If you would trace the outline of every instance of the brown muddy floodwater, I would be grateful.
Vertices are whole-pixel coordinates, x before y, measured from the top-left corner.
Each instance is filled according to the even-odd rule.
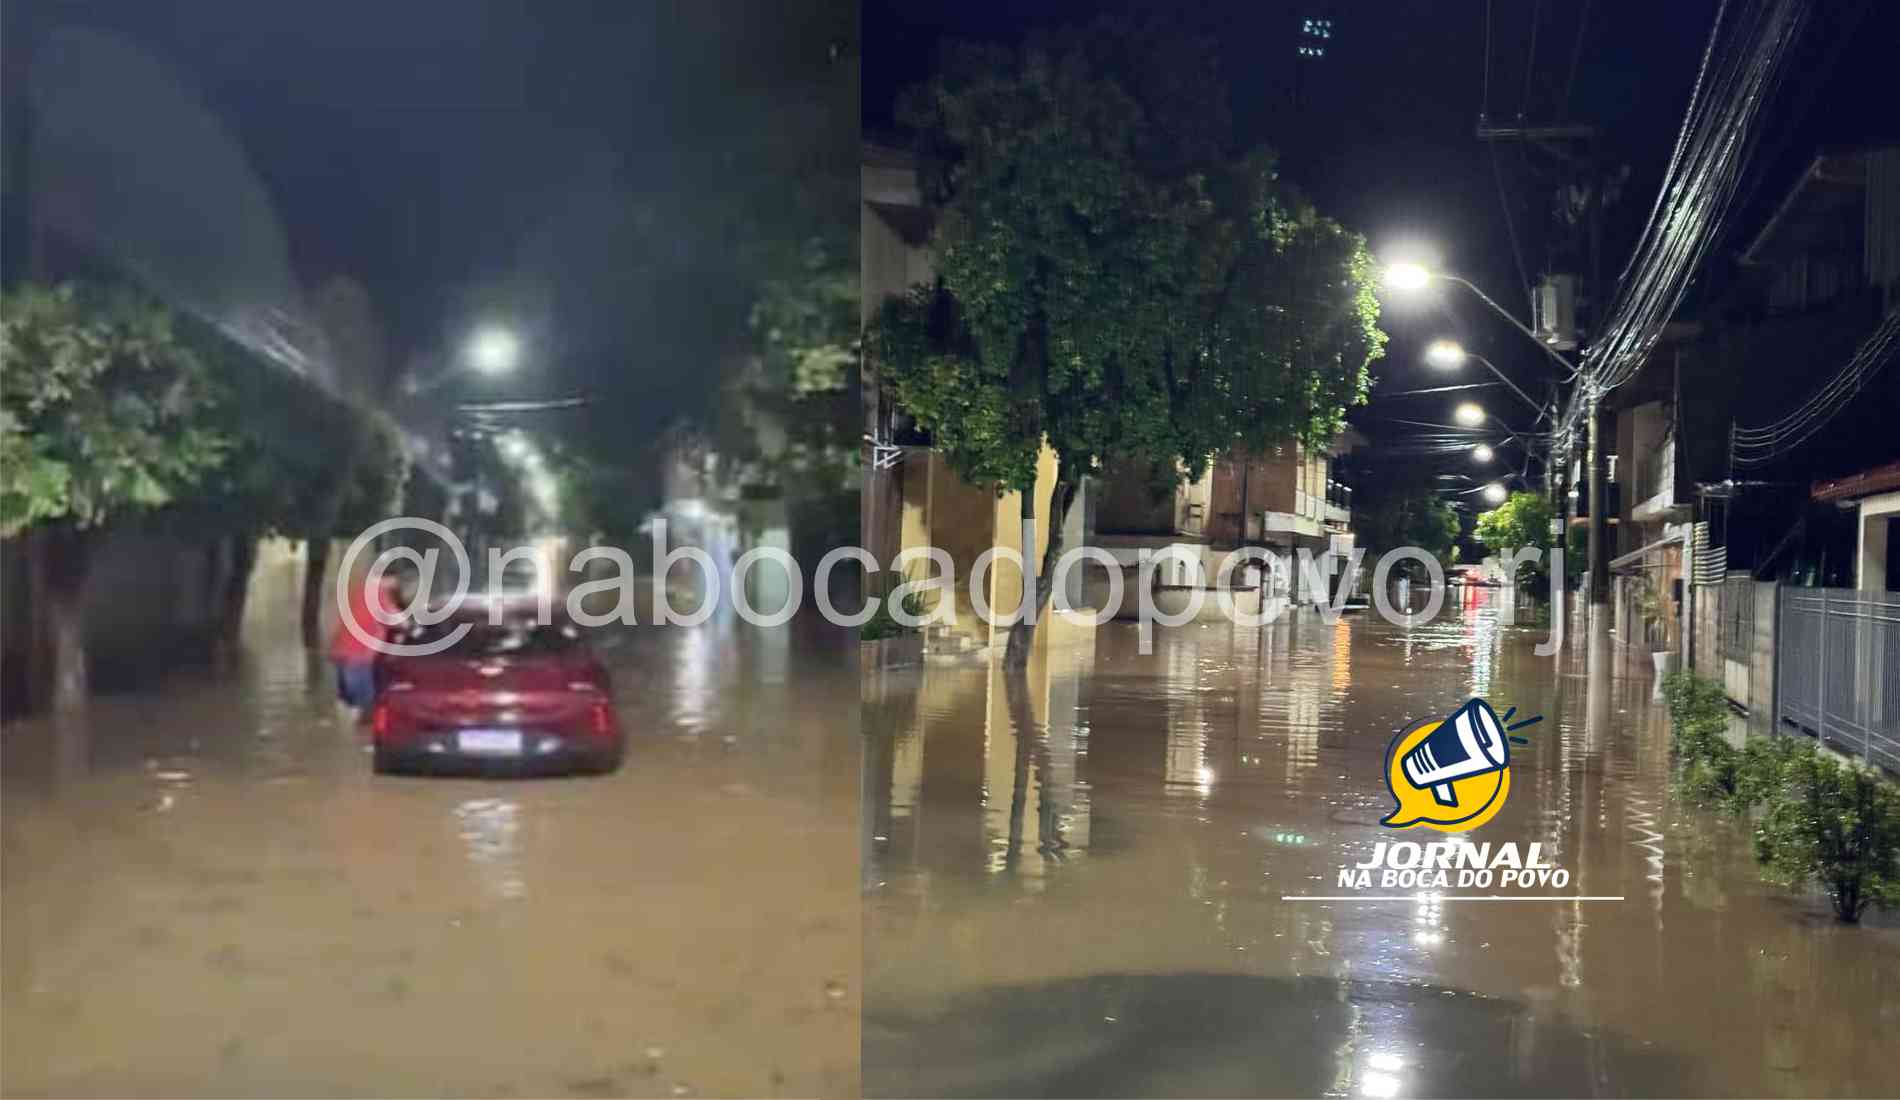
[[[1482,603],[1409,631],[1360,615],[1328,627],[1310,614],[1263,630],[1198,625],[1158,631],[1155,652],[1139,656],[1133,627],[1104,626],[1089,650],[1034,665],[1024,694],[987,669],[939,666],[866,684],[865,1094],[1039,1096],[1899,1095],[1900,926],[1876,913],[1860,928],[1836,924],[1824,900],[1760,883],[1744,826],[1687,808],[1669,790],[1667,724],[1647,670],[1600,652],[1594,678],[1574,646],[1561,664],[1532,655],[1541,631],[1503,627]],[[1392,805],[1380,775],[1388,739],[1412,719],[1443,716],[1473,694],[1544,719],[1513,752],[1511,792],[1500,815],[1466,837],[1478,843],[1535,842],[1575,879],[1563,894],[1623,895],[1622,902],[1468,902],[1423,895],[1387,902],[1290,902],[1284,896],[1335,893],[1338,867],[1366,859],[1377,841],[1443,839],[1378,826]]]
[[[326,672],[311,681],[295,643],[262,646],[233,677],[174,675],[161,692],[105,698],[62,754],[46,726],[19,724],[5,730],[0,998],[0,1091],[7,1095],[726,1096],[850,1095],[858,1091],[860,931],[857,895],[858,688],[855,656],[829,628],[764,630],[715,623],[701,628],[633,629],[601,637],[630,741],[625,767],[616,776],[531,781],[373,777],[362,732],[336,713]]]

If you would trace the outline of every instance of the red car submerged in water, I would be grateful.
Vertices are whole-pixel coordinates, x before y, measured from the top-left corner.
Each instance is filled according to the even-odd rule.
[[[371,715],[375,770],[380,773],[415,771],[557,771],[612,772],[621,765],[625,742],[615,714],[608,674],[572,622],[541,623],[516,614],[491,624],[486,609],[474,609],[432,625],[399,628],[393,641],[412,646],[446,639],[466,623],[468,632],[447,648],[430,656],[384,657],[378,669],[378,695]]]

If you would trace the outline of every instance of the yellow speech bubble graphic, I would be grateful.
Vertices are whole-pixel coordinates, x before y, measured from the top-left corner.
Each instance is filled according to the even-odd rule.
[[[1444,718],[1417,722],[1403,730],[1389,746],[1386,761],[1386,777],[1389,789],[1397,804],[1395,810],[1380,822],[1384,826],[1397,829],[1423,826],[1445,832],[1461,832],[1477,828],[1491,819],[1502,807],[1508,795],[1510,782],[1509,767],[1456,780],[1450,783],[1454,805],[1442,805],[1429,788],[1416,786],[1404,772],[1403,759],[1443,724]]]

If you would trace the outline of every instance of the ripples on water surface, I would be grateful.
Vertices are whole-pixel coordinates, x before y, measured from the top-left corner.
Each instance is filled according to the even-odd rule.
[[[520,781],[372,777],[362,733],[335,711],[327,669],[310,676],[297,645],[259,645],[234,680],[180,673],[155,692],[102,699],[78,735],[58,742],[44,723],[9,726],[5,736],[3,1074],[2,1093],[141,1095],[839,1095],[857,1090],[860,943],[857,888],[858,685],[853,654],[833,632],[709,627],[626,631],[599,637],[631,739],[625,768],[612,777]]]
[[[1645,669],[1600,654],[1601,677],[1573,646],[1560,664],[1532,655],[1542,631],[1504,627],[1481,599],[1409,631],[1362,614],[1328,625],[1309,615],[1259,631],[1196,625],[1159,632],[1153,654],[1138,654],[1135,631],[1117,623],[1098,631],[1092,652],[1061,653],[1033,667],[1024,693],[988,669],[934,666],[924,673],[888,673],[866,686],[866,1092],[873,1095],[1053,1095],[1894,1094],[1900,1091],[1900,933],[1891,922],[1838,927],[1821,902],[1760,884],[1742,827],[1686,809],[1668,791],[1667,727]],[[1292,903],[1282,896],[1334,892],[1336,871],[1395,835],[1375,824],[1391,807],[1380,773],[1389,737],[1414,719],[1444,715],[1473,694],[1544,717],[1514,754],[1510,802],[1472,840],[1535,842],[1577,878],[1570,893],[1625,895],[1626,902],[1474,903],[1422,898],[1392,903]]]

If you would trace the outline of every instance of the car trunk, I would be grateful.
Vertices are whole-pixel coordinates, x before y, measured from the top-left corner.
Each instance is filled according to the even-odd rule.
[[[594,704],[603,698],[589,662],[561,656],[541,655],[525,658],[504,656],[474,657],[445,655],[392,662],[382,698],[399,724],[424,727],[553,725],[585,720]]]

